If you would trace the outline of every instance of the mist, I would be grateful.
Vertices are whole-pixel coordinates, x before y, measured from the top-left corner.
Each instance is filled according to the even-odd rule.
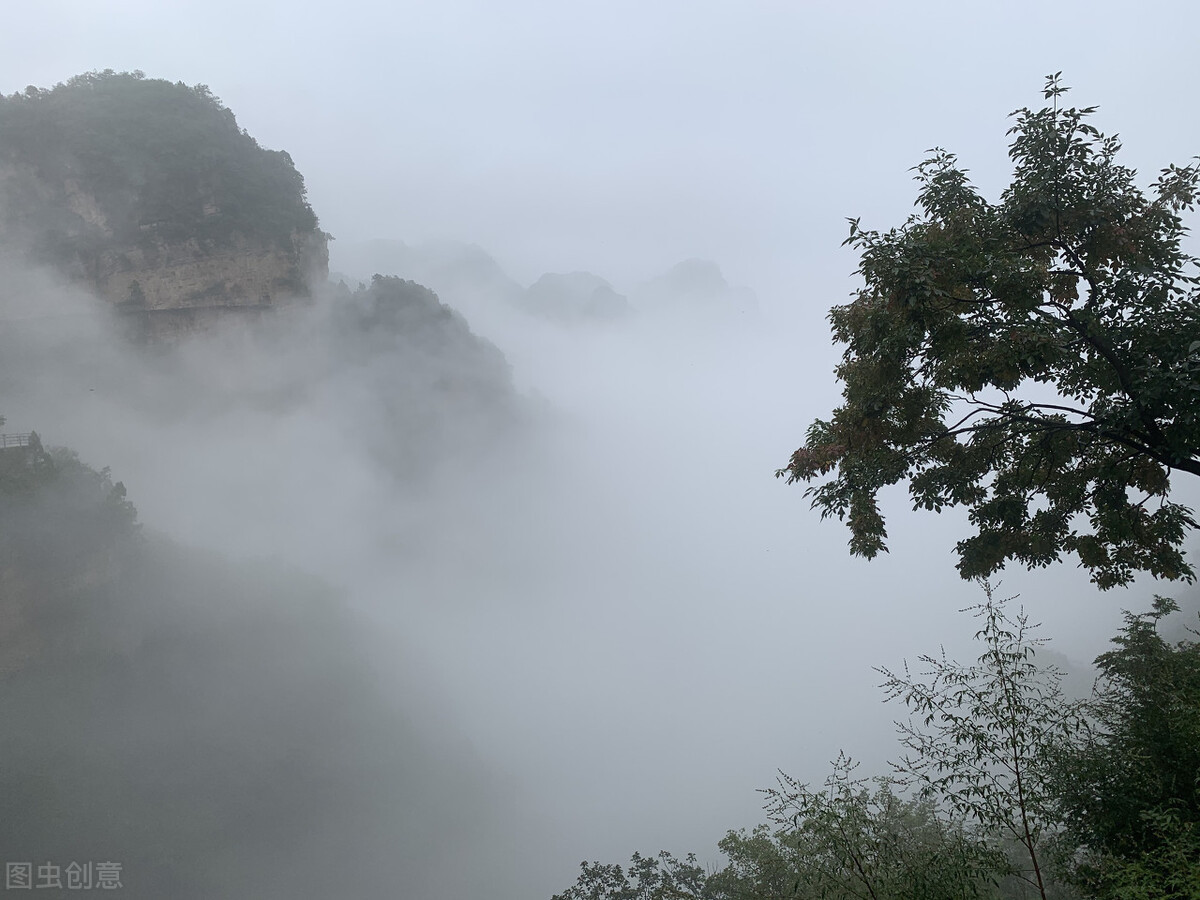
[[[201,728],[238,766],[201,780],[258,782],[254,768],[293,751],[295,721],[253,726],[254,753],[238,748],[249,726],[280,703],[329,737],[294,775],[293,793],[332,777],[341,792],[313,852],[288,843],[264,864],[193,841],[191,867],[239,872],[258,896],[305,896],[301,876],[272,880],[270,872],[331,865],[332,845],[359,874],[348,890],[431,897],[547,895],[569,881],[580,858],[621,858],[638,848],[710,849],[726,830],[761,820],[759,794],[780,767],[817,777],[841,747],[881,770],[892,751],[891,712],[880,707],[874,667],[946,645],[968,650],[968,630],[954,612],[979,600],[978,589],[958,581],[951,562],[956,522],[906,516],[896,496],[892,554],[871,564],[848,560],[840,527],[818,521],[772,474],[794,435],[794,410],[832,404],[833,388],[795,384],[796,338],[735,307],[697,312],[686,321],[650,310],[622,322],[564,326],[488,296],[461,294],[473,326],[508,359],[486,377],[512,383],[481,408],[476,396],[430,393],[439,360],[400,348],[374,355],[329,324],[336,297],[297,307],[265,322],[196,335],[175,347],[132,350],[93,301],[39,272],[7,281],[36,287],[41,316],[6,330],[0,375],[10,425],[74,449],[124,482],[155,545],[154,564],[119,606],[121,647],[165,631],[199,646],[197,662],[158,662],[217,715]],[[1043,573],[1028,605],[1064,618],[1099,605],[1077,573]],[[1056,647],[1091,658],[1111,623],[1058,629]],[[155,713],[137,726],[156,734],[162,760],[189,757],[175,726]],[[281,841],[270,809],[288,809],[285,793],[266,794],[258,839]],[[120,706],[135,721],[159,706],[134,694]],[[1078,605],[1047,597],[1045,583],[1057,579]],[[232,668],[203,661],[211,652],[244,660]],[[372,857],[401,857],[386,873]],[[137,848],[129,848],[129,878],[136,879]]]
[[[580,859],[623,860],[633,851],[694,851],[711,864],[723,833],[762,821],[760,794],[780,770],[817,782],[841,748],[879,772],[896,748],[873,668],[938,650],[973,656],[965,608],[982,597],[953,570],[962,516],[911,513],[903,490],[885,495],[890,553],[870,563],[849,557],[845,527],[820,517],[773,473],[839,397],[825,312],[852,292],[855,259],[839,247],[847,215],[881,228],[902,222],[914,194],[906,171],[934,143],[959,151],[983,185],[1003,186],[1005,114],[1038,97],[1044,72],[1066,68],[1077,95],[1129,130],[1132,161],[1148,174],[1200,147],[1195,124],[1168,115],[1195,73],[1179,27],[1165,35],[1158,95],[1137,88],[1146,57],[1124,49],[1123,27],[1090,14],[1078,46],[1061,45],[1069,11],[1044,12],[1047,35],[1026,32],[1033,5],[961,22],[934,3],[908,21],[883,4],[852,16],[760,3],[738,10],[587,8],[578,19],[539,3],[504,14],[472,2],[383,12],[352,3],[345,17],[307,8],[129,4],[115,11],[51,2],[23,23],[63,30],[51,53],[17,53],[17,27],[1,37],[0,91],[109,66],[210,85],[254,135],[294,156],[331,243],[331,285],[262,322],[229,324],[166,347],[133,347],[100,302],[44,271],[6,260],[0,273],[0,409],[9,432],[33,431],[123,483],[142,523],[138,566],[71,628],[66,654],[94,642],[81,675],[126,659],[106,698],[37,671],[6,704],[35,725],[20,753],[67,747],[53,771],[84,773],[58,789],[92,794],[74,831],[7,828],[0,857],[121,858],[134,896],[389,896],[435,898],[548,896],[573,881]],[[1005,571],[999,593],[1019,596],[1056,650],[1083,669],[1119,627],[1121,609],[1144,609],[1157,585],[1099,594],[1070,563],[1040,572]],[[340,317],[376,273],[432,287],[453,324],[430,339],[390,337],[378,346]],[[620,314],[544,316],[527,299],[541,276],[583,273],[624,299]],[[190,886],[156,879],[156,840],[178,852]],[[194,804],[217,785],[209,821],[182,825],[170,803]],[[119,847],[99,840],[113,803],[133,821]],[[699,260],[720,290],[670,280],[676,266]],[[102,747],[92,757],[70,744],[70,721]],[[134,791],[148,765],[182,773]],[[253,811],[232,831],[228,817],[243,803]]]

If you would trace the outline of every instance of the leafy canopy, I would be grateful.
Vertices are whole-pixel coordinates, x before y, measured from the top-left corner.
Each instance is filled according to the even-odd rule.
[[[1015,111],[1010,153],[1016,172],[997,204],[980,197],[953,155],[937,148],[916,170],[919,212],[891,231],[870,231],[852,219],[847,243],[859,251],[863,285],[852,302],[829,313],[835,339],[848,346],[836,373],[843,384],[843,403],[828,420],[817,420],[779,477],[814,483],[806,492],[816,509],[849,522],[851,552],[869,558],[886,549],[886,528],[876,500],[881,488],[907,481],[915,508],[966,507],[975,533],[958,543],[959,569],[964,578],[988,577],[1010,560],[1041,568],[1073,552],[1101,588],[1128,583],[1138,570],[1166,579],[1195,578],[1179,547],[1196,521],[1190,509],[1167,500],[1173,471],[1200,474],[1200,291],[1196,259],[1184,252],[1182,212],[1193,210],[1200,184],[1200,165],[1164,168],[1148,196],[1135,184],[1135,171],[1118,163],[1119,141],[1088,124],[1093,109],[1058,108],[1065,89],[1055,74],[1047,80],[1045,109]]]

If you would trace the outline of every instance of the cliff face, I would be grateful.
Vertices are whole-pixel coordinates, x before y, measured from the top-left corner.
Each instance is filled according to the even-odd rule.
[[[297,234],[290,247],[262,247],[240,237],[227,248],[204,248],[195,241],[132,248],[103,260],[93,282],[97,292],[115,304],[130,309],[156,311],[185,308],[267,306],[290,297],[308,295],[310,276],[324,274],[325,258],[323,242]]]
[[[310,284],[328,277],[327,240],[305,198],[304,182],[286,153],[266,150],[237,126],[236,119],[206,89],[108,72],[81,76],[51,90],[32,89],[0,99],[0,246],[28,261],[54,268],[108,301],[150,335],[170,334],[231,313],[250,315],[310,294]]]
[[[311,295],[311,285],[327,278],[327,253],[323,235],[296,235],[289,246],[263,245],[239,236],[225,247],[205,247],[193,239],[173,243],[163,242],[111,252],[99,260],[93,275],[85,279],[94,292],[109,301],[129,320],[133,332],[147,338],[163,338],[205,328],[231,314],[252,319],[271,309]]]

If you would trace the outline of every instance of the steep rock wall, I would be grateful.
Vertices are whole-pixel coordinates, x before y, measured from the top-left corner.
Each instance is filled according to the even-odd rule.
[[[70,179],[58,185],[48,183],[27,167],[0,163],[0,246],[32,262],[49,265],[112,304],[120,312],[143,322],[161,319],[150,330],[169,332],[218,319],[221,312],[244,313],[260,312],[311,295],[311,284],[323,282],[328,276],[327,238],[319,231],[295,232],[285,241],[265,241],[234,234],[219,242],[188,237],[172,240],[153,234],[142,234],[135,244],[123,239],[110,224],[108,214],[94,195]],[[39,213],[22,215],[19,211],[33,209]]]

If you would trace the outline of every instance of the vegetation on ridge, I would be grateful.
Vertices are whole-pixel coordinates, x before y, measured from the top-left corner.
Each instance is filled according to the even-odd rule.
[[[91,255],[109,243],[152,249],[158,243],[194,240],[203,245],[227,245],[242,239],[289,247],[296,236],[317,232],[317,218],[306,199],[304,181],[287,152],[266,150],[238,124],[234,115],[207,88],[107,70],[77,76],[48,90],[31,87],[0,99],[0,207],[8,221],[0,223],[24,238],[40,260],[58,264],[76,255]]]

